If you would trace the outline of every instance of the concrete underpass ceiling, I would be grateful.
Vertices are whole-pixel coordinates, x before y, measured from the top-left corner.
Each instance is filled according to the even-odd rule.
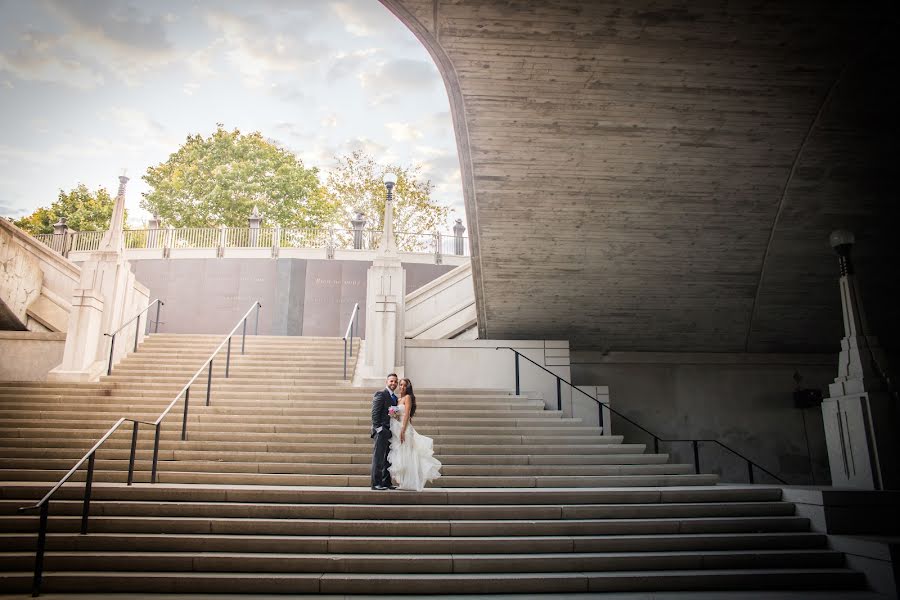
[[[428,47],[447,84],[460,155],[482,337],[569,339],[576,348],[671,351],[836,351],[842,332],[836,262],[827,240],[830,230],[843,227],[856,233],[855,260],[873,330],[890,349],[900,343],[900,251],[897,208],[898,70],[897,14],[893,3],[721,2],[596,1],[382,0]]]

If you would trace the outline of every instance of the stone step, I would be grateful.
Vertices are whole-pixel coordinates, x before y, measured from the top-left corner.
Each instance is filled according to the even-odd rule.
[[[450,553],[469,553],[514,554],[528,551],[548,553],[586,552],[660,552],[732,550],[819,549],[827,546],[827,536],[818,533],[796,532],[632,535],[576,536],[449,536],[437,537],[331,536],[239,535],[211,534],[93,533],[82,535],[74,533],[48,533],[47,551],[112,551],[125,550],[151,552],[245,552],[316,553],[333,552],[351,554],[377,552],[388,547],[405,554]],[[0,533],[0,546],[7,551],[34,551],[37,536],[32,532],[22,533]]]
[[[292,489],[280,487],[233,487],[217,485],[202,485],[188,486],[159,484],[126,486],[116,483],[94,483],[92,496],[96,500],[162,501],[255,502],[275,503],[396,505],[429,505],[488,504],[492,505],[579,504],[614,504],[637,503],[641,504],[754,502],[780,502],[783,496],[779,487],[717,485],[698,487],[649,487],[638,489],[536,489],[522,490],[494,489],[427,489],[421,493],[379,492],[370,490],[368,486],[356,488],[308,488]],[[7,499],[37,500],[47,491],[43,483],[17,482],[0,487],[0,497]],[[56,498],[63,500],[77,500],[83,498],[83,486],[79,484],[65,484],[58,490]]]
[[[710,474],[670,474],[664,475],[552,476],[483,476],[469,475],[441,477],[439,481],[442,488],[528,488],[557,487],[570,488],[585,487],[589,488],[628,487],[697,486],[715,485],[718,481],[718,476]],[[157,481],[168,484],[208,484],[262,486],[314,486],[359,487],[369,486],[370,475],[337,475],[191,472],[177,471],[171,464],[160,463]],[[50,482],[59,480],[68,471],[60,470],[27,470],[5,469],[0,471],[0,481],[9,482],[38,481]],[[120,471],[94,471],[94,481],[124,483],[127,474],[124,468]],[[134,477],[136,482],[150,482],[150,473],[146,471],[136,471]],[[79,471],[72,476],[72,481],[84,481],[84,471]]]
[[[147,517],[134,515],[120,516],[92,515],[89,522],[89,533],[192,533],[274,535],[309,535],[368,536],[372,535],[373,517],[378,519],[378,531],[385,536],[407,537],[426,536],[531,536],[632,535],[742,533],[808,531],[808,519],[792,516],[701,517],[634,519],[547,519],[469,520],[453,519],[431,520],[388,520],[371,514],[363,519],[303,518],[233,518],[201,516],[195,517],[155,516]],[[36,531],[37,515],[0,516],[0,532]],[[80,532],[81,516],[56,515],[48,521],[48,532]],[[386,495],[399,495],[404,492],[385,492]]]
[[[843,568],[844,554],[825,549],[778,550],[734,551],[591,553],[587,552],[507,554],[396,554],[391,551],[374,554],[311,553],[305,554],[227,552],[205,552],[199,555],[187,552],[90,551],[78,552],[53,552],[45,556],[45,569],[52,571],[97,570],[106,571],[151,571],[229,573],[365,573],[406,574],[528,572],[538,571],[560,573],[585,571],[688,570],[758,569],[765,568],[793,569],[800,568]],[[22,571],[28,569],[34,559],[33,554],[26,552],[0,552],[0,565],[6,570]]]
[[[771,516],[794,516],[795,506],[787,502],[757,502],[617,504],[496,505],[470,504],[411,506],[379,506],[359,504],[290,504],[214,502],[92,501],[90,515],[121,516],[238,518],[267,518],[368,519],[376,512],[380,519],[403,520],[503,520],[542,519],[623,519]],[[80,516],[83,504],[78,500],[60,500],[53,503],[53,516]],[[0,515],[15,515],[17,508],[23,505],[23,500],[0,500]]]
[[[495,465],[489,464],[475,465],[444,464],[441,470],[442,476],[595,476],[691,474],[694,470],[693,465],[673,463],[658,464],[614,465]],[[177,470],[182,472],[219,473],[330,475],[370,475],[371,463],[271,462],[267,461],[193,460],[178,458],[176,453],[176,461],[164,461],[159,464],[159,470]],[[33,470],[49,471],[54,470],[65,472],[75,462],[69,459],[30,458],[0,458],[0,471]],[[95,471],[125,472],[128,467],[127,456],[117,460],[95,459]],[[139,459],[135,461],[135,470],[150,472],[151,461]]]
[[[576,456],[560,454],[548,455],[527,454],[505,455],[453,455],[437,452],[437,456],[444,465],[606,465],[661,464],[668,462],[669,454],[615,454]],[[232,449],[226,453],[230,462],[294,462],[340,464],[370,464],[371,453],[355,453],[342,449],[327,453],[258,451],[248,452]],[[85,454],[82,448],[32,447],[20,447],[0,446],[0,457],[9,459],[22,458],[48,458],[69,460],[73,464]],[[161,449],[160,460],[219,460],[222,456],[222,450],[201,450],[167,449],[164,445]],[[103,447],[96,452],[96,460],[125,460],[129,459],[130,445],[123,444],[118,447]],[[149,451],[152,447],[150,443],[138,446],[139,458],[144,458],[143,452]]]
[[[179,434],[164,433],[161,437],[161,454],[172,457],[176,451],[196,451],[229,453],[240,452],[330,453],[335,455],[360,454],[371,454],[372,447],[371,439],[361,443],[340,444],[330,443],[301,443],[256,441],[246,442],[231,440],[196,440],[192,438],[181,443]],[[646,447],[641,444],[610,444],[606,445],[530,445],[527,456],[544,457],[551,461],[557,456],[583,456],[587,459],[641,453]],[[81,449],[82,455],[96,442],[96,436],[80,436],[65,439],[34,437],[7,438],[0,441],[3,448],[29,448],[36,447]],[[436,455],[449,454],[473,457],[488,456],[501,456],[505,457],[521,455],[523,451],[522,445],[475,445],[471,444],[441,444],[435,446]],[[130,448],[131,430],[119,431],[104,444],[103,449],[117,449]],[[137,448],[144,451],[152,449],[153,445],[144,428],[140,430]]]
[[[488,594],[519,592],[536,593],[638,591],[658,591],[676,589],[742,590],[787,589],[850,589],[860,587],[862,579],[859,573],[845,569],[755,569],[739,570],[555,573],[427,574],[303,574],[244,574],[137,572],[47,572],[44,591],[97,592],[116,591],[153,593],[162,590],[181,593],[278,593],[367,594],[374,588],[383,594],[436,594],[452,588],[455,593]],[[30,575],[14,572],[4,576],[0,583],[9,589],[23,592],[29,589]]]
[[[655,571],[618,571],[563,573],[418,574],[324,573],[256,573],[52,571],[45,572],[43,590],[47,593],[60,592],[207,593],[284,594],[369,594],[375,589],[380,594],[437,594],[452,590],[456,594],[543,593],[680,590],[849,589],[864,587],[864,578],[860,573],[847,569],[770,569]],[[0,587],[22,594],[31,588],[31,572],[9,572],[0,574]]]
[[[187,431],[187,438],[192,441],[219,441],[268,442],[277,434],[278,443],[303,443],[371,445],[371,437],[360,428],[359,433],[338,433],[330,434],[310,433],[306,428],[285,426],[249,427],[257,431],[249,431],[237,425],[229,431],[223,426],[205,427],[201,424],[192,424]],[[483,433],[471,431],[461,435],[436,434],[432,436],[436,447],[465,444],[515,446],[521,446],[560,445],[576,446],[617,444],[615,437],[587,436],[527,435],[493,435],[489,430]],[[27,438],[39,437],[60,438],[71,438],[96,440],[107,431],[108,427],[89,429],[70,430],[61,425],[58,429],[43,427],[0,429],[0,437]],[[161,439],[170,441],[181,440],[180,422],[174,424],[175,416],[171,425],[161,429]],[[127,426],[120,429],[120,435],[131,437]],[[146,432],[150,427],[144,426]]]

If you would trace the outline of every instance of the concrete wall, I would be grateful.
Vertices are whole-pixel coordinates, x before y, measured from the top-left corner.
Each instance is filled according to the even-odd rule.
[[[160,332],[181,333],[226,333],[255,300],[262,302],[259,325],[260,334],[277,335],[342,336],[354,305],[360,303],[360,333],[365,331],[366,274],[371,262],[350,259],[256,258],[180,258],[135,260],[132,264],[137,280],[150,288],[150,299],[159,298],[166,302],[161,314]],[[404,263],[407,273],[407,294],[451,269],[454,265],[439,265],[424,263]]]
[[[444,339],[453,338],[460,333],[476,326],[476,313],[471,263],[466,263],[450,271],[412,292],[406,298],[404,323],[406,338],[429,339]]]
[[[717,438],[792,484],[828,484],[830,479],[820,408],[797,409],[793,400],[795,370],[803,377],[801,387],[825,390],[836,374],[836,356],[826,355],[655,353],[608,353],[572,351],[572,374],[576,384],[600,384],[608,386],[613,408],[660,436],[670,438]],[[707,443],[701,450],[701,471],[720,473],[725,481],[747,481],[747,464]],[[613,415],[613,431],[626,436],[626,442],[652,444],[652,438]],[[660,451],[671,451],[678,462],[694,462],[690,444],[663,444]],[[758,481],[773,481],[760,475]]]
[[[19,331],[0,331],[0,381],[46,381],[47,372],[61,362],[67,334],[63,333]]]
[[[42,331],[64,331],[73,291],[79,280],[80,271],[77,266],[34,238],[26,234],[4,219],[0,219],[0,329],[24,329]]]
[[[568,341],[519,340],[406,340],[405,373],[417,386],[425,388],[450,388],[469,387],[477,389],[503,390],[513,392],[515,388],[515,354],[509,350],[496,348],[507,346],[515,349],[560,377],[570,380]],[[557,407],[556,378],[539,367],[520,358],[520,388],[523,395],[544,399],[545,407],[554,411]],[[569,388],[562,386],[562,402],[564,410],[572,404]]]

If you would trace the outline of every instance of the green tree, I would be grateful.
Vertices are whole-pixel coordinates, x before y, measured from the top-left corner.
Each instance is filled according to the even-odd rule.
[[[207,138],[198,134],[188,136],[185,143],[163,163],[149,169],[142,179],[152,188],[142,196],[141,207],[159,216],[165,224],[180,227],[247,226],[247,219],[254,206],[258,207],[264,225],[280,225],[284,227],[315,227],[333,220],[335,208],[318,193],[319,184],[317,168],[306,168],[296,156],[266,140],[259,132],[241,135],[240,130],[226,131],[220,123],[216,131]]]
[[[420,166],[410,167],[378,163],[371,157],[360,151],[355,151],[351,154],[339,157],[337,167],[330,172],[321,193],[340,208],[340,219],[337,226],[346,227],[351,218],[358,212],[366,217],[368,229],[382,229],[386,196],[386,191],[382,179],[385,173],[391,172],[397,175],[397,182],[393,190],[393,215],[395,231],[412,233],[433,232],[442,229],[452,209],[435,203],[430,196],[434,185],[429,181],[421,179]]]
[[[69,228],[76,231],[93,231],[104,230],[108,228],[114,205],[114,201],[105,188],[100,187],[94,192],[90,192],[86,185],[79,184],[68,193],[60,190],[58,198],[49,208],[45,207],[38,208],[33,213],[14,222],[16,226],[34,235],[48,233],[53,233],[53,226],[62,217],[66,217]]]

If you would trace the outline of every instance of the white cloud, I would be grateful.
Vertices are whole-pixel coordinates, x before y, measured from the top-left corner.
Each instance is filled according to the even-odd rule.
[[[424,136],[423,132],[408,123],[393,122],[385,123],[385,127],[390,133],[391,137],[394,141],[401,142],[410,141],[423,138]]]
[[[323,52],[321,45],[309,43],[295,35],[287,35],[266,24],[258,18],[246,15],[240,16],[219,11],[208,11],[206,15],[207,24],[220,35],[227,49],[226,54],[227,58],[244,76],[244,84],[249,87],[260,87],[268,82],[268,78],[272,73],[297,71],[308,64],[316,62]]]
[[[22,33],[20,39],[23,46],[11,53],[0,54],[0,70],[8,71],[23,80],[63,84],[80,89],[91,89],[103,83],[104,79],[101,73],[90,66],[85,64],[67,48],[67,37],[32,31]],[[14,87],[8,81],[8,87]]]
[[[70,32],[66,39],[66,48],[84,59],[89,59],[103,66],[130,85],[139,85],[144,74],[174,61],[178,56],[167,36],[166,29],[167,20],[164,15],[149,15],[128,4],[112,0],[45,0],[43,5],[65,25]]]
[[[390,31],[396,29],[399,22],[387,9],[376,2],[355,2],[341,1],[332,3],[332,8],[334,12],[342,22],[346,31],[351,34],[358,37],[372,37],[386,30]]]
[[[335,56],[334,60],[328,70],[326,76],[327,81],[331,83],[356,74],[357,78],[361,72],[369,70],[370,59],[379,53],[381,49],[375,48],[369,48],[348,53],[340,53]]]
[[[160,138],[165,132],[165,128],[159,123],[152,119],[145,113],[136,109],[121,107],[115,107],[110,109],[108,114],[117,125],[119,130],[129,136],[143,140],[147,142]]]
[[[183,90],[184,93],[189,96],[193,96],[200,88],[200,84],[192,82],[184,83]]]
[[[436,67],[433,63],[427,61],[403,58],[399,58],[380,63],[374,72],[360,72],[360,79],[363,87],[370,88],[382,86],[386,86],[395,91],[411,92],[420,91],[431,91],[439,79]]]
[[[331,113],[322,118],[321,123],[322,127],[329,127],[333,128],[338,126],[338,118],[335,113]]]

